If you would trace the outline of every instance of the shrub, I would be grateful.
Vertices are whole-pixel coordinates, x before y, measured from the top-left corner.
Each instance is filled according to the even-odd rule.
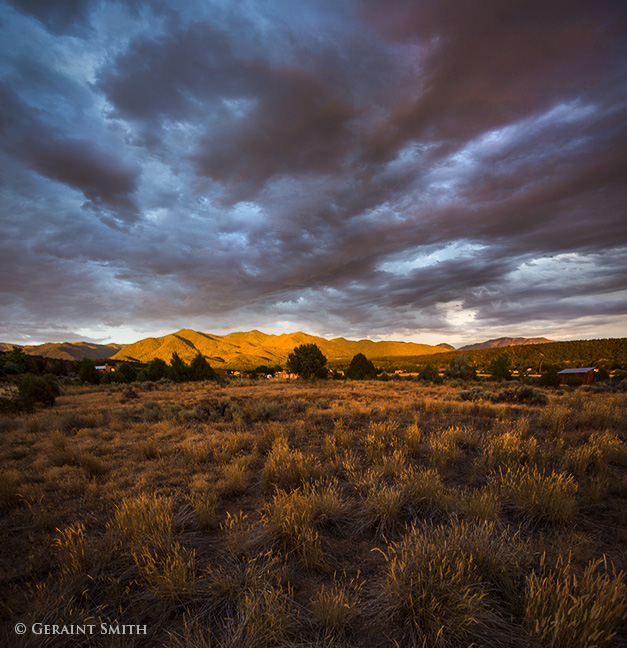
[[[498,403],[502,402],[543,406],[548,403],[548,397],[539,390],[527,385],[519,385],[515,387],[504,389],[492,395],[491,402]]]
[[[28,374],[23,377],[18,386],[18,397],[24,405],[24,409],[36,403],[46,406],[50,406],[54,405],[55,400],[60,394],[60,390],[55,378],[49,374],[42,376],[37,376]]]
[[[604,558],[588,563],[580,580],[571,571],[570,558],[564,560],[560,555],[554,568],[547,567],[544,554],[538,571],[532,573],[528,579],[525,594],[525,624],[532,645],[541,648],[588,648],[594,646],[600,648],[607,645],[615,634],[615,628],[626,610],[625,599],[627,591],[623,573],[610,577],[607,573],[607,567]],[[597,573],[602,563],[606,573]]]

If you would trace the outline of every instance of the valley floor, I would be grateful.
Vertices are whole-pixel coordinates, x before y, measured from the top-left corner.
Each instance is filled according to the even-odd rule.
[[[0,418],[0,601],[1,641],[5,646],[161,646],[165,648],[469,646],[618,646],[627,644],[625,601],[627,586],[627,395],[577,391],[532,393],[528,404],[489,401],[487,392],[470,394],[468,385],[425,386],[414,382],[243,382],[225,385],[155,383],[66,388],[52,409]]]

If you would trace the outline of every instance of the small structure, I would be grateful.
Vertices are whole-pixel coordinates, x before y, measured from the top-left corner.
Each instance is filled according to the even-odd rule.
[[[561,378],[562,384],[566,384],[569,378],[575,376],[580,378],[583,380],[583,384],[592,384],[594,377],[594,372],[597,371],[595,367],[586,367],[582,368],[571,368],[562,370],[557,373]]]
[[[111,364],[107,363],[104,365],[96,365],[95,367],[96,371],[103,373],[115,372],[115,366]]]

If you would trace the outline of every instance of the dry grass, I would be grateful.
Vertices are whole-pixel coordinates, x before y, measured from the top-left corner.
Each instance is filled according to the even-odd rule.
[[[190,648],[304,648],[392,648],[402,646],[603,646],[618,648],[627,642],[627,625],[624,621],[627,523],[627,395],[551,391],[548,406],[462,401],[459,393],[468,386],[433,386],[410,382],[241,382],[225,385],[134,385],[135,399],[116,386],[65,389],[52,410],[0,417],[3,442],[0,448],[1,567],[0,644],[10,646],[91,646],[98,642],[69,637],[16,636],[15,622],[78,623],[98,619],[148,625],[148,637],[118,637],[111,646]]]
[[[626,602],[627,588],[624,582],[624,573],[611,575],[607,574],[607,565],[604,558],[589,562],[579,580],[573,571],[570,558],[564,559],[559,556],[555,567],[548,567],[543,554],[539,570],[529,576],[525,592],[525,621],[531,644],[540,648],[584,648],[608,646],[615,633],[615,628],[627,608]]]

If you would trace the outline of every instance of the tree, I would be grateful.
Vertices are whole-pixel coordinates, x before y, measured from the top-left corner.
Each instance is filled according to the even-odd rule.
[[[287,366],[288,370],[304,378],[308,378],[316,375],[322,377],[327,360],[316,344],[305,344],[297,347],[288,355]]]
[[[443,381],[437,369],[431,366],[431,364],[427,364],[426,366],[422,368],[418,375],[418,379],[427,382],[431,382],[435,384],[441,384]]]
[[[126,362],[121,362],[116,368],[114,374],[116,377],[116,381],[120,381],[125,383],[129,383],[135,381],[137,377],[137,372],[135,368],[130,364]]]
[[[168,377],[175,382],[184,382],[189,380],[189,368],[175,351],[173,352],[168,369]]]
[[[30,357],[19,347],[13,346],[11,350],[4,355],[4,362],[11,363],[17,367],[19,373],[23,373],[27,372],[30,365]]]
[[[459,378],[463,380],[472,380],[476,378],[476,369],[471,365],[467,356],[463,355],[459,355],[454,358],[445,369],[445,376],[449,378]]]
[[[492,377],[500,382],[503,380],[508,380],[511,378],[510,365],[510,357],[505,353],[501,353],[491,361],[488,367],[488,373],[492,375]]]
[[[191,362],[189,369],[190,379],[196,381],[205,380],[217,380],[218,376],[202,354],[198,352]]]
[[[79,377],[81,381],[93,384],[100,384],[100,377],[98,372],[95,368],[95,363],[87,358],[83,358],[80,364],[79,371]]]
[[[166,377],[168,368],[166,363],[163,359],[159,358],[154,358],[143,372],[140,372],[145,379],[146,380],[155,382]]]
[[[346,373],[348,378],[354,380],[360,380],[377,377],[377,370],[371,361],[367,359],[365,355],[361,353],[357,353],[352,359]]]

